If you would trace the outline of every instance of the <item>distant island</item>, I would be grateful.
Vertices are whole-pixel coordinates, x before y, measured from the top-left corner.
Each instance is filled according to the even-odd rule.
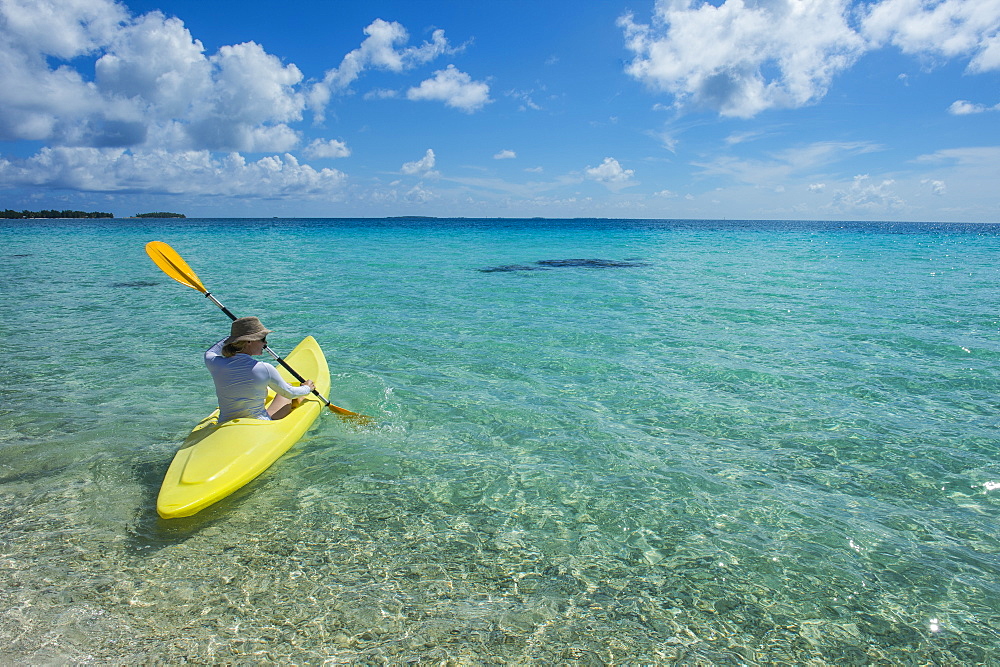
[[[186,218],[186,215],[177,213],[165,212],[152,212],[148,213],[135,214],[134,218]]]
[[[0,213],[0,219],[21,219],[44,218],[54,219],[63,218],[114,218],[114,214],[103,212],[87,212],[71,210],[52,210],[30,211],[26,210],[18,211],[7,209]]]

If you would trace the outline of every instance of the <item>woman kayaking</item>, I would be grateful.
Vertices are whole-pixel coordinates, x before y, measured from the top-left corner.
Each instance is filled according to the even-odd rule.
[[[271,364],[258,361],[252,358],[263,353],[267,347],[266,337],[271,331],[265,328],[257,317],[246,317],[233,320],[230,336],[213,345],[204,355],[205,363],[213,378],[220,407],[219,424],[238,418],[250,418],[268,420],[277,420],[287,416],[314,387],[313,381],[307,380],[297,387],[290,386]],[[277,394],[266,408],[265,403],[268,386]]]

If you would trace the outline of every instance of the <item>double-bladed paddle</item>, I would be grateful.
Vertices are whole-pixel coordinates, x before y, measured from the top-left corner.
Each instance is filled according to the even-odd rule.
[[[237,316],[230,311],[206,289],[196,274],[173,248],[164,242],[153,241],[146,244],[146,252],[157,266],[168,276],[178,282],[202,293],[224,312],[232,320],[236,320]],[[366,421],[370,418],[332,404],[329,400],[313,388],[312,393],[320,399],[331,411],[341,416],[359,418]],[[291,367],[267,345],[266,350],[273,358],[299,381],[304,382],[304,378]]]

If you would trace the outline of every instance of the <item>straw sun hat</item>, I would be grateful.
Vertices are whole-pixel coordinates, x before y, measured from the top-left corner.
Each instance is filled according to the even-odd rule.
[[[272,331],[265,328],[257,317],[251,316],[237,319],[232,322],[231,335],[223,342],[226,345],[242,341],[251,341],[264,339]]]

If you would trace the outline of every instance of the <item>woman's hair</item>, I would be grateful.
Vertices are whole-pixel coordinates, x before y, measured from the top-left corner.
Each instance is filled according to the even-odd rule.
[[[250,341],[236,341],[225,345],[222,350],[222,355],[227,358],[242,352],[246,345]]]

